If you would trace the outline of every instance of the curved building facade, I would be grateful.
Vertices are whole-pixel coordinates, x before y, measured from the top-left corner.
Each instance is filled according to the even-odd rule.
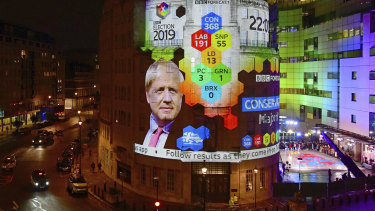
[[[99,158],[103,164],[105,173],[131,191],[148,199],[158,198],[167,206],[178,206],[182,207],[201,206],[202,201],[213,202],[227,202],[235,193],[241,204],[250,204],[271,198],[272,194],[272,183],[277,182],[279,150],[278,142],[279,100],[279,58],[276,50],[270,47],[269,36],[269,7],[266,1],[256,0],[166,1],[156,0],[134,1],[107,0],[103,7],[103,15],[100,28],[99,61],[101,69],[100,75],[102,91],[100,113]],[[145,209],[153,203],[144,203]],[[203,173],[204,166],[207,172]]]

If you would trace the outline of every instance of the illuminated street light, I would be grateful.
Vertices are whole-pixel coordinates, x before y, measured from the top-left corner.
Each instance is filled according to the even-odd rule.
[[[48,98],[51,99],[51,95],[49,95]]]

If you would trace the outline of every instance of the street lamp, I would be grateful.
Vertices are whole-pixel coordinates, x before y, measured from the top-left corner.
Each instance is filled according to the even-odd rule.
[[[156,187],[156,200],[155,205],[156,207],[160,206],[160,203],[158,199],[158,179],[160,178],[156,177],[153,177],[154,181],[155,179]],[[156,208],[157,210],[159,209],[157,208]]]
[[[205,160],[204,160],[202,169],[201,169],[203,177],[203,190],[202,188],[203,194],[203,210],[205,210],[206,206],[206,201],[205,197],[206,189],[206,181],[205,177],[207,172],[206,163],[205,165]]]
[[[256,176],[258,172],[258,169],[256,168],[254,169],[255,177],[255,181],[254,179],[255,183],[255,186],[254,184],[255,190],[254,188],[255,192],[255,198],[254,196],[255,207],[256,209],[256,187],[257,189],[256,182]]]
[[[79,150],[80,155],[80,159],[79,170],[80,175],[82,175],[81,171],[82,172],[81,166],[82,168],[82,158],[81,160],[82,156],[82,151],[81,136],[81,128],[82,122],[83,121],[79,120],[79,142],[80,148],[79,146],[80,152]]]

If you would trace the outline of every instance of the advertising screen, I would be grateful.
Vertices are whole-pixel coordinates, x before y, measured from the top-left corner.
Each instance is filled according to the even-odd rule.
[[[146,2],[145,46],[141,49],[150,53],[154,62],[145,71],[145,97],[150,109],[149,128],[145,136],[136,141],[135,152],[143,155],[161,158],[180,160],[184,162],[238,162],[270,156],[278,152],[279,78],[279,60],[276,51],[269,47],[268,3],[261,0],[200,0],[190,1],[176,0],[172,1],[150,0]]]

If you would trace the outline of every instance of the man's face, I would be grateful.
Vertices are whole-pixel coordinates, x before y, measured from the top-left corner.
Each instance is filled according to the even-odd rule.
[[[152,81],[151,85],[147,91],[146,95],[147,101],[150,105],[152,112],[156,118],[157,124],[162,127],[166,124],[172,121],[176,118],[179,113],[181,109],[182,99],[182,94],[178,90],[178,85],[180,81],[179,74],[176,72],[168,72],[165,70],[158,70],[160,71],[157,77]]]

